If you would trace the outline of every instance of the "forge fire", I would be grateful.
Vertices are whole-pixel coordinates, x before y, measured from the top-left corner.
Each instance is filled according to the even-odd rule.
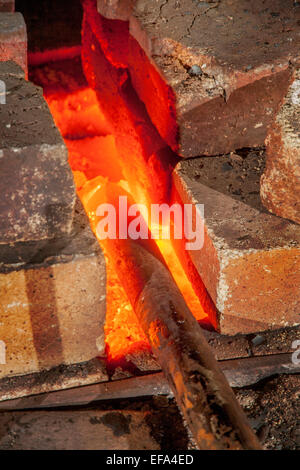
[[[76,0],[69,2],[42,0],[0,0],[0,285],[0,449],[68,449],[189,451],[190,464],[196,464],[198,450],[236,450],[299,449],[300,200],[300,5],[292,0],[209,0]],[[21,422],[31,431],[24,437]]]

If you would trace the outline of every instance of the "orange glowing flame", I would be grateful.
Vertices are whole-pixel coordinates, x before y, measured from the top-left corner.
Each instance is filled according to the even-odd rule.
[[[124,179],[121,165],[111,128],[100,109],[96,95],[92,89],[84,88],[67,94],[48,92],[44,89],[45,96],[55,121],[63,136],[69,151],[69,162],[73,172],[78,194],[90,219],[92,228],[96,233],[96,210],[101,200],[100,194],[102,185],[110,181],[117,182],[129,189],[131,185],[120,181]],[[149,344],[145,335],[138,323],[124,290],[120,283],[107,258],[107,306],[105,330],[108,358],[112,360],[120,360],[128,354],[138,350],[150,350]],[[198,320],[207,320],[207,315],[192,287],[169,240],[158,240],[157,244],[168,266],[190,309]],[[137,192],[133,195],[136,202],[140,203],[147,199],[144,194]]]

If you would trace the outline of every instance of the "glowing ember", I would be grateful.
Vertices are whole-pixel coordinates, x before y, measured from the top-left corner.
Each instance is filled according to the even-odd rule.
[[[102,201],[101,187],[109,182],[117,182],[128,191],[131,186],[124,179],[123,168],[116,148],[114,135],[99,106],[96,95],[93,90],[87,87],[73,90],[69,93],[56,92],[44,86],[44,93],[55,121],[63,136],[69,151],[69,161],[73,172],[78,194],[90,219],[92,228],[95,232],[97,219],[95,214],[98,206]],[[147,339],[137,321],[131,306],[116,274],[107,260],[107,306],[105,331],[108,357],[111,361],[117,361],[136,351],[150,350]],[[198,320],[206,320],[207,316],[186,275],[169,240],[159,240],[158,246],[167,264],[190,309]],[[144,202],[146,196],[140,190],[133,193],[136,202]]]
[[[190,282],[187,277],[170,241],[166,240],[157,240],[157,244],[168,266],[170,271],[186,302],[189,308],[197,320],[200,321],[207,320],[208,316],[194,291]]]
[[[119,360],[128,354],[141,349],[150,349],[147,339],[145,335],[137,321],[133,310],[125,292],[115,272],[112,268],[106,256],[107,272],[107,292],[106,299],[107,303],[105,333],[106,335],[107,353],[110,360]],[[79,196],[89,217],[93,231],[96,235],[96,227],[97,223],[96,210],[99,205],[103,202],[102,188],[108,181],[104,178],[100,176],[86,182],[82,189],[78,191]],[[105,247],[102,243],[102,248],[105,254]]]
[[[80,89],[68,94],[62,93],[48,93],[44,87],[45,96],[56,124],[64,138],[77,139],[99,136],[106,136],[111,134],[112,130],[105,118],[99,107],[95,92],[91,88]]]

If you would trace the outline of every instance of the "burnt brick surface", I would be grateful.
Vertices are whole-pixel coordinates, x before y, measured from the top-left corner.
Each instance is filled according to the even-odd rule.
[[[0,213],[0,244],[39,241],[61,236],[68,234],[71,230],[75,197],[75,191],[72,174],[68,162],[68,153],[61,136],[55,126],[47,105],[42,95],[42,90],[20,77],[7,72],[8,64],[0,64],[0,79],[5,83],[6,91],[6,104],[0,105],[0,126],[1,132],[0,155],[0,186],[1,190]]]
[[[27,33],[24,19],[21,13],[0,12],[0,61],[5,61],[12,60],[18,64],[27,74]]]
[[[292,67],[299,62],[299,34],[300,8],[291,0],[283,2],[279,0],[226,0],[211,2],[184,0],[117,1],[112,4],[106,0],[98,0],[98,11],[111,20],[121,19],[129,21],[128,51],[122,60],[128,64],[133,83],[153,122],[166,142],[183,157],[223,154],[238,148],[263,145],[268,126],[272,121],[286,93],[292,74]],[[110,51],[113,61],[116,56]]]

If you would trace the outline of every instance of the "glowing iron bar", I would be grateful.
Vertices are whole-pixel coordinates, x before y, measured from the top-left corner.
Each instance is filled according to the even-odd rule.
[[[71,149],[69,162],[73,171],[78,194],[89,217],[92,228],[95,232],[97,219],[96,214],[97,208],[101,202],[101,193],[110,180],[109,176],[100,172],[96,166],[93,176],[87,175],[85,170],[72,165],[86,161],[89,169],[90,157],[94,161],[99,159],[103,161],[101,168],[111,171],[111,164],[117,155],[110,155],[110,148],[104,147],[100,150],[97,146],[102,143],[99,139],[99,135],[103,136],[108,135],[110,129],[100,109],[94,92],[90,89],[84,89],[75,93],[48,95],[45,89],[46,98],[57,125],[63,135],[67,146]],[[122,361],[124,357],[136,352],[149,351],[149,344],[144,333],[137,321],[134,313],[122,286],[108,259],[107,260],[107,307],[105,331],[108,357],[110,361]],[[170,241],[166,240],[156,240],[159,249],[188,306],[197,320],[206,320],[208,317],[203,308],[189,281]],[[140,187],[136,186],[131,192],[130,184],[116,173],[110,173],[118,178],[119,186],[130,194],[134,194],[133,200],[149,206],[148,199]],[[71,159],[73,151],[77,153],[78,159]],[[84,135],[89,136],[89,139],[83,139]],[[161,229],[161,223],[157,228]]]

